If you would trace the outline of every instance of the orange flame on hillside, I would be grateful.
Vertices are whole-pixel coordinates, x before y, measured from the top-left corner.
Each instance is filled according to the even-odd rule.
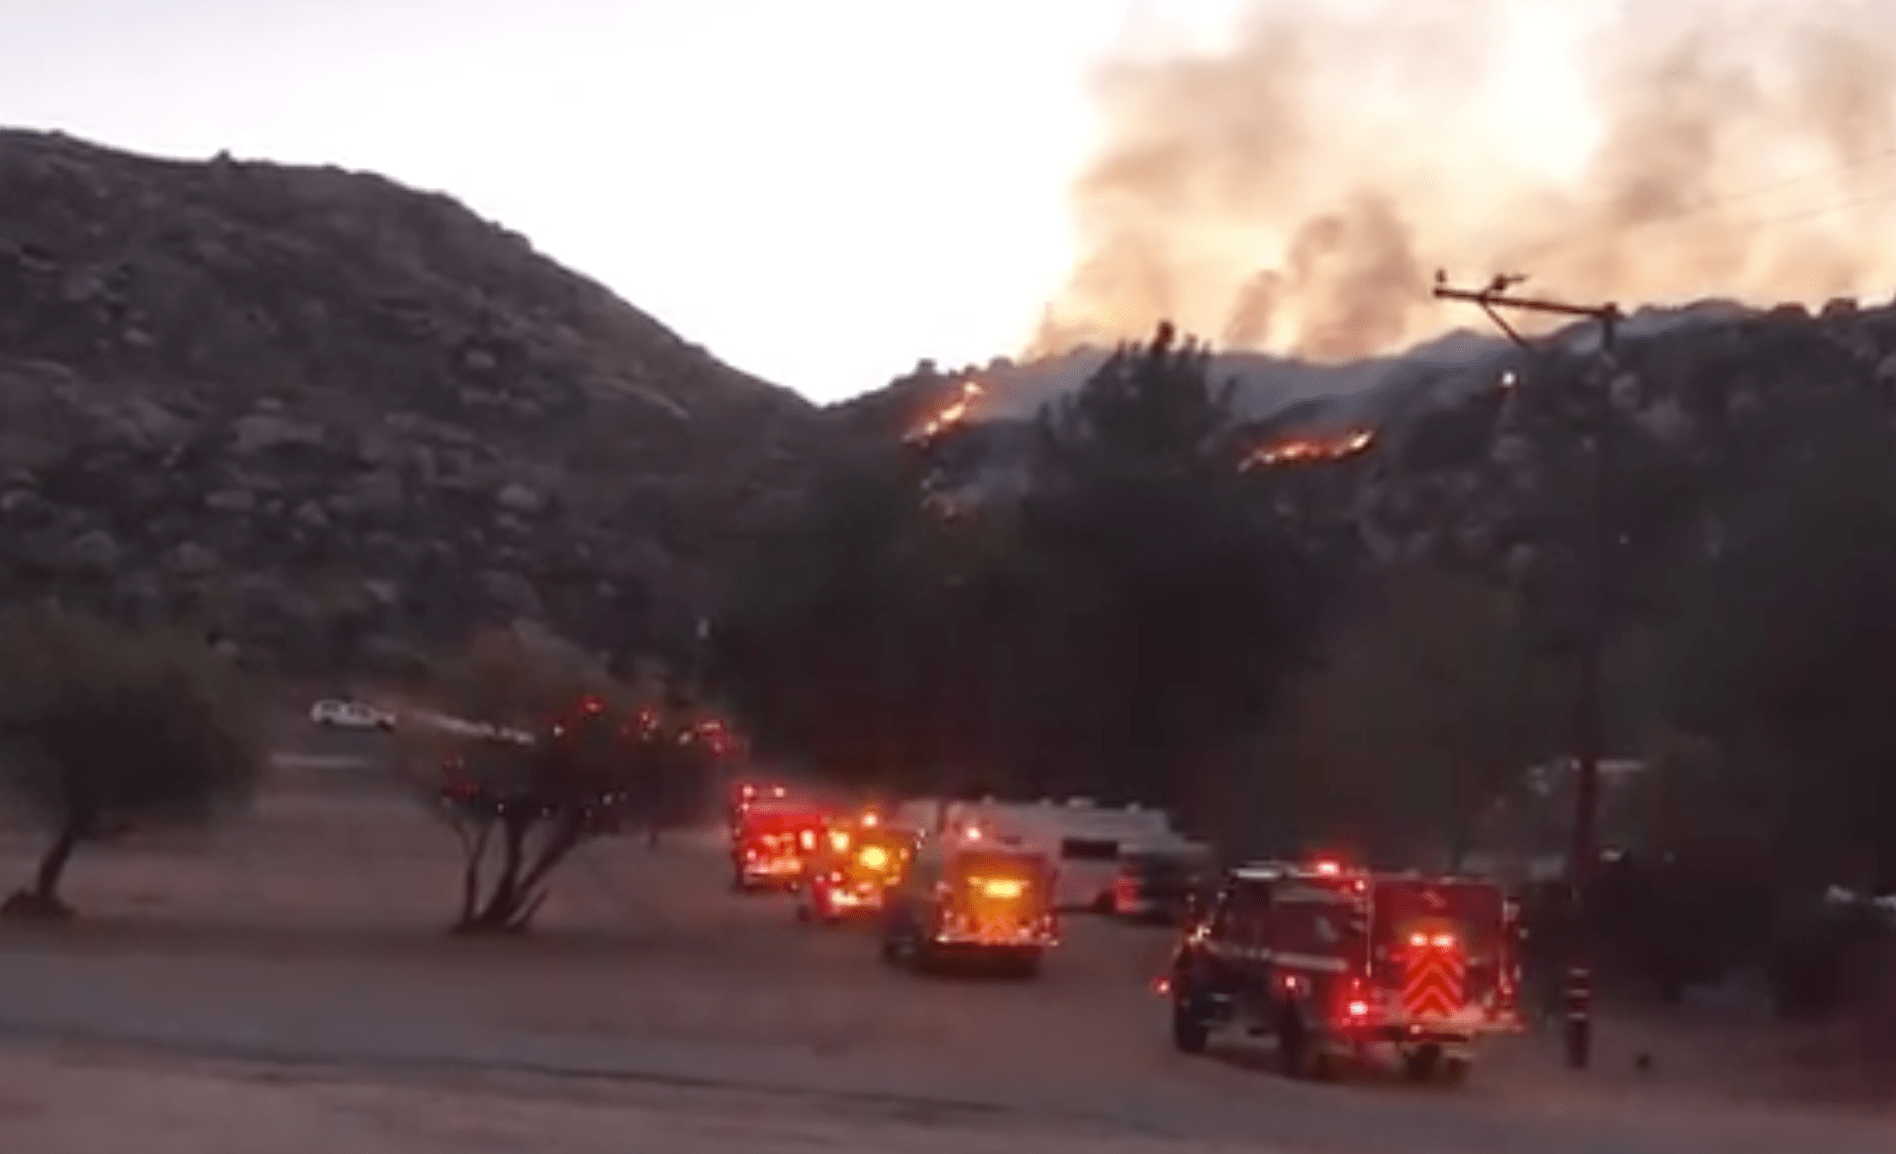
[[[934,439],[943,433],[964,423],[974,405],[985,393],[985,388],[977,381],[969,380],[964,382],[954,398],[935,412],[905,438],[911,443],[923,443]]]
[[[1334,437],[1295,437],[1260,446],[1245,457],[1239,466],[1243,471],[1263,466],[1337,460],[1356,455],[1369,449],[1377,438],[1373,429],[1359,429]]]

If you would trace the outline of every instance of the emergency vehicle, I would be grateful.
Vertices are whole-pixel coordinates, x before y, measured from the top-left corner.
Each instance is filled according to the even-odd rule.
[[[815,853],[806,858],[797,905],[798,920],[829,923],[853,916],[881,911],[887,890],[901,880],[917,848],[918,838],[915,832],[883,824],[875,813],[865,813],[852,820],[831,825]]]
[[[1044,954],[1059,944],[1057,916],[1052,901],[1052,868],[1044,854],[975,840],[931,837],[923,841],[903,879],[886,894],[879,951],[886,962],[918,969],[955,957],[1003,962],[1022,976],[1037,975]]]
[[[940,830],[952,836],[972,838],[1044,854],[1055,871],[1055,905],[1063,911],[1111,912],[1122,854],[1131,849],[1154,850],[1191,847],[1172,827],[1165,811],[1138,806],[1103,806],[1083,798],[1029,802],[988,799],[975,800],[925,799],[904,804],[896,818],[912,828]]]
[[[1363,1058],[1371,1045],[1393,1046],[1414,1080],[1465,1077],[1479,1039],[1523,1030],[1517,1004],[1521,983],[1518,910],[1494,883],[1457,877],[1373,873],[1322,860],[1309,864],[1259,863],[1230,871],[1210,909],[1184,935],[1158,988],[1171,1001],[1173,1042],[1181,1052],[1202,1052],[1215,1028],[1232,1027],[1254,1037],[1274,1037],[1283,1067],[1295,1077],[1328,1073],[1339,1058]]]
[[[1112,912],[1116,917],[1127,920],[1178,925],[1185,921],[1219,881],[1210,847],[1198,843],[1180,842],[1157,848],[1133,847],[1122,850],[1112,888]]]
[[[733,887],[741,892],[764,887],[789,888],[796,885],[805,872],[805,860],[817,852],[827,824],[825,814],[817,807],[786,799],[754,802],[747,806],[732,830],[731,844]]]

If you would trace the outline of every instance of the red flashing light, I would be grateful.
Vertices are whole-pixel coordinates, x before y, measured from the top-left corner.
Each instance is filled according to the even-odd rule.
[[[1337,876],[1342,872],[1340,863],[1334,860],[1326,859],[1315,862],[1315,872],[1324,876]]]

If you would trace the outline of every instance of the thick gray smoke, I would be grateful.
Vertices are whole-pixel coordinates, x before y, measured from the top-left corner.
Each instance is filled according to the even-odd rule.
[[[1348,10],[1301,0],[1256,0],[1232,48],[1220,54],[1115,59],[1099,75],[1109,143],[1072,192],[1082,258],[1035,339],[1033,353],[1144,335],[1160,317],[1230,345],[1334,361],[1396,348],[1472,319],[1428,297],[1435,268],[1472,282],[1502,271],[1530,273],[1533,291],[1636,304],[1720,297],[1771,303],[1896,292],[1896,4],[1864,0],[1648,0],[1600,9],[1600,21],[1568,47],[1597,137],[1550,141],[1543,134],[1571,132],[1553,105],[1537,120],[1534,80],[1499,83],[1519,61],[1515,33],[1565,0],[1389,0]],[[1573,152],[1564,172],[1524,157]],[[1496,132],[1498,110],[1513,130]]]

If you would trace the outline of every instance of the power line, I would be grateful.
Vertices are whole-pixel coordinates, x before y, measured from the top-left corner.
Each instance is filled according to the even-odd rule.
[[[1816,182],[1833,180],[1842,175],[1896,159],[1896,146],[1857,157],[1821,170],[1814,170],[1731,193],[1709,197],[1675,209],[1629,220],[1619,226],[1622,232],[1637,232],[1685,222],[1791,188]],[[1747,229],[1765,228],[1822,216],[1896,198],[1896,189],[1890,189],[1837,203],[1739,223],[1731,227]],[[1591,238],[1570,237],[1535,245],[1520,255],[1530,259],[1558,253],[1581,244],[1595,243]],[[1597,202],[1589,207],[1602,207]]]

